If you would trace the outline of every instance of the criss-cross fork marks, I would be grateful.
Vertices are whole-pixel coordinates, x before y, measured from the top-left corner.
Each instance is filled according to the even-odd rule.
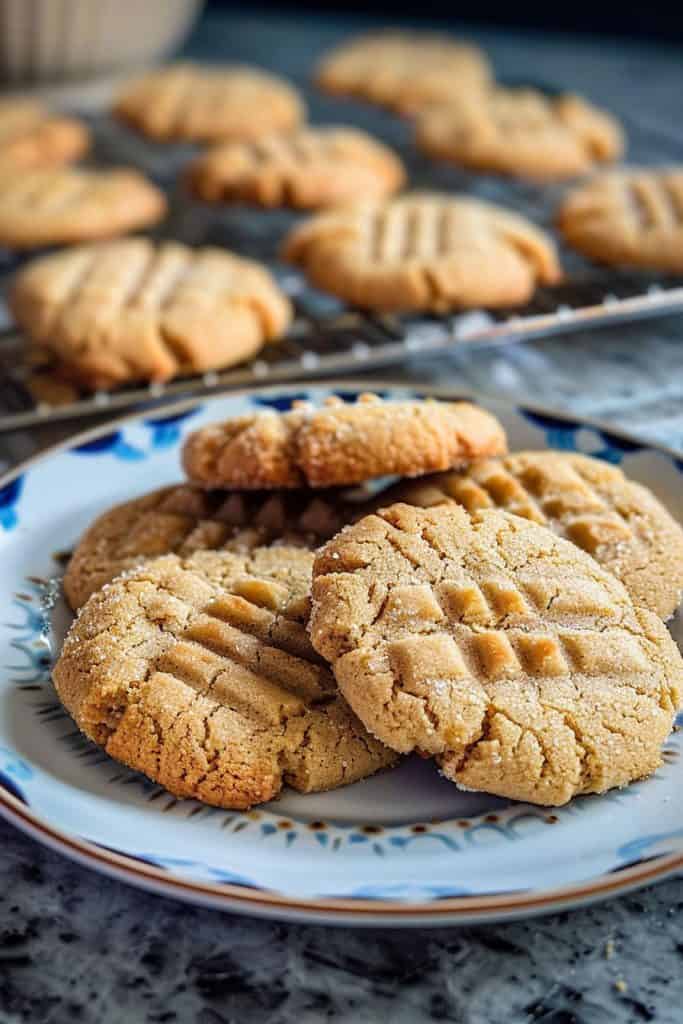
[[[22,210],[26,216],[48,218],[67,215],[72,210],[81,216],[84,211],[114,208],[125,205],[137,189],[152,190],[152,186],[140,177],[128,171],[90,172],[84,170],[61,167],[51,170],[34,170],[22,175],[14,175],[3,183],[0,192],[0,212],[6,210],[9,214]]]
[[[264,165],[269,166],[296,167],[339,159],[350,146],[344,144],[344,132],[304,131],[287,134],[273,134],[234,146],[236,155],[242,155],[248,159],[256,170]],[[351,155],[357,157],[362,154],[362,150],[355,146]]]
[[[62,361],[86,373],[117,381],[138,377],[163,380],[181,371],[206,369],[252,355],[265,341],[276,338],[286,328],[290,317],[290,307],[265,268],[226,252],[209,248],[194,250],[173,241],[156,245],[144,239],[129,239],[97,245],[87,245],[40,260],[29,266],[17,279],[13,296],[19,321],[24,321],[33,339],[55,351]],[[234,318],[234,331],[227,329]]]
[[[576,674],[584,676],[619,678],[638,689],[637,677],[648,671],[648,661],[639,644],[634,638],[622,633],[600,638],[596,646],[596,635],[570,634],[528,633],[513,631],[490,631],[456,636],[444,632],[397,640],[389,643],[388,652],[391,666],[403,688],[412,692],[420,685],[427,688],[468,679],[487,685],[506,679],[529,677],[537,679],[568,678]]]
[[[462,246],[458,231],[459,214],[456,208],[446,203],[432,203],[416,201],[412,204],[389,205],[372,213],[366,227],[366,245],[368,258],[372,263],[389,264],[418,259],[426,262],[446,257]]]
[[[637,230],[645,232],[680,230],[683,226],[683,176],[663,173],[628,177],[622,179],[622,201],[624,208],[629,214]]]
[[[132,309],[149,313],[166,311],[172,304],[184,307],[191,304],[201,313],[215,303],[247,296],[249,265],[224,253],[209,249],[194,251],[179,244],[168,243],[155,247],[142,240],[131,240],[97,247],[84,248],[60,264],[52,264],[52,292],[58,299],[54,311],[55,319],[79,306],[88,307],[98,300],[111,316]]]
[[[177,485],[142,497],[111,510],[93,524],[75,550],[65,577],[65,591],[73,607],[79,608],[92,593],[119,575],[139,565],[142,560],[173,553],[186,558],[197,551],[227,549],[246,553],[258,545],[284,541],[289,546],[314,546],[334,535],[358,510],[357,506],[343,504],[336,495],[328,497],[325,493],[311,497],[309,492],[241,492],[209,491],[193,485]]]
[[[580,467],[557,461],[547,467],[539,461],[513,468],[503,462],[488,462],[470,469],[465,474],[453,473],[445,474],[430,484],[415,488],[408,500],[417,504],[434,504],[444,497],[453,499],[472,513],[486,508],[500,508],[542,525],[560,525],[567,537],[588,553],[594,554],[601,545],[622,543],[635,540],[633,529],[617,507],[599,494],[595,487],[581,474]]]
[[[293,612],[287,606],[289,594],[286,587],[272,581],[251,579],[236,583],[234,589],[242,592],[222,595],[193,617],[191,623],[155,663],[155,671],[168,673],[202,695],[265,727],[305,713],[306,708],[333,699],[336,687],[330,673],[312,649],[303,624],[290,616]]]
[[[267,206],[289,205],[313,208],[332,205],[336,202],[357,200],[359,194],[382,195],[395,191],[404,178],[400,162],[392,152],[369,136],[353,129],[315,128],[264,134],[255,139],[220,143],[202,156],[190,167],[187,180],[191,191],[209,202],[241,199]]]
[[[323,496],[310,496],[305,492],[209,492],[190,486],[180,486],[163,495],[156,509],[157,523],[140,521],[134,525],[129,536],[131,545],[135,548],[150,528],[158,532],[167,528],[170,541],[169,549],[184,556],[203,549],[219,549],[240,531],[248,531],[262,543],[266,540],[295,535],[310,536],[318,540],[332,536],[346,522],[346,516]]]
[[[525,674],[533,676],[567,676],[575,672],[591,675],[630,674],[647,670],[647,661],[636,639],[619,628],[619,614],[608,593],[599,583],[584,578],[576,582],[555,576],[542,576],[520,573],[517,585],[504,578],[476,581],[470,578],[446,579],[438,583],[392,587],[375,624],[407,634],[389,644],[390,659],[402,680],[455,679],[468,676],[483,682]],[[595,644],[599,628],[578,629],[582,622],[603,622],[608,628]]]
[[[119,98],[115,108],[117,114],[137,125],[154,137],[165,139],[184,138],[199,140],[221,139],[234,132],[239,136],[248,136],[273,128],[290,128],[301,120],[302,112],[298,97],[288,84],[265,73],[237,67],[229,70],[207,70],[191,65],[178,64],[148,75],[139,80]]]
[[[623,231],[627,229],[637,237],[660,234],[665,237],[683,230],[683,174],[673,170],[669,172],[616,173],[598,179],[568,198],[561,220],[567,235],[571,238],[575,233],[578,240],[584,230],[594,225]]]
[[[168,555],[118,579],[94,595],[72,627],[53,674],[60,697],[83,731],[116,758],[145,773],[179,797],[193,796],[219,806],[245,808],[272,798],[286,782],[303,792],[333,787],[369,775],[394,758],[369,736],[341,699],[328,666],[313,651],[306,632],[313,553],[301,548],[270,546],[243,553],[202,551],[185,560]]]

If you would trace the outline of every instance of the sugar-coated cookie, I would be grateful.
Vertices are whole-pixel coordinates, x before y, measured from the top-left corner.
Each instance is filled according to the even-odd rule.
[[[220,807],[242,809],[274,798],[286,783],[303,792],[331,789],[365,777],[396,760],[394,755],[368,734],[337,691],[332,674],[311,647],[305,628],[308,612],[312,554],[304,548],[260,547],[248,553],[199,552],[185,560],[170,554],[112,582],[91,597],[72,626],[53,674],[58,696],[81,730],[114,758],[142,772],[180,798],[195,798]]]
[[[601,460],[575,453],[546,451],[514,452],[502,458],[477,461],[461,469],[431,476],[393,488],[381,497],[387,505],[397,501],[427,507],[454,500],[472,513],[485,508],[500,508],[548,527],[589,553],[624,584],[636,605],[642,605],[666,619],[677,609],[683,593],[683,530],[657,498],[647,488],[628,479],[620,469]]]
[[[417,750],[436,759],[444,775],[462,787],[545,805],[561,805],[577,794],[603,792],[651,774],[661,763],[661,746],[669,733],[683,693],[683,659],[662,621],[651,612],[634,606],[624,586],[585,552],[538,524],[497,509],[471,514],[453,503],[426,510],[398,503],[347,527],[321,550],[315,560],[310,633],[313,645],[332,665],[340,690],[371,733],[400,753]]]
[[[331,396],[320,408],[298,401],[289,412],[266,411],[235,418],[200,429],[187,437],[182,454],[184,469],[191,480],[206,487],[262,488],[323,487],[352,485],[387,475],[414,476],[487,454],[500,454],[507,450],[504,429],[493,415],[467,402],[385,401],[374,395],[363,395],[353,404]]]

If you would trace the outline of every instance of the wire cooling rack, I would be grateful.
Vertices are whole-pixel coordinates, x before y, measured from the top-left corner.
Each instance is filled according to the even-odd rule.
[[[416,354],[435,354],[457,347],[498,346],[683,310],[683,282],[639,273],[617,272],[594,267],[560,246],[566,277],[562,285],[539,289],[528,306],[498,314],[482,310],[447,316],[373,316],[350,308],[310,288],[300,274],[279,264],[276,257],[283,237],[298,218],[286,211],[262,211],[244,208],[210,208],[189,199],[177,183],[180,172],[193,152],[188,146],[162,146],[142,140],[103,114],[89,117],[95,141],[92,162],[97,165],[127,164],[137,166],[165,188],[170,198],[170,214],[162,226],[151,234],[158,239],[173,238],[195,245],[212,243],[267,263],[292,301],[296,318],[285,340],[264,349],[252,362],[224,371],[93,394],[79,392],[74,385],[58,378],[44,356],[33,354],[7,317],[0,324],[0,433],[41,424],[158,404],[166,400],[229,388],[360,372],[401,362]],[[469,174],[424,158],[413,149],[408,124],[378,110],[308,94],[312,120],[322,123],[354,123],[384,139],[401,153],[413,187],[467,193],[510,207],[550,230],[563,189]],[[0,251],[0,292],[23,261]],[[637,159],[638,137],[630,139]]]

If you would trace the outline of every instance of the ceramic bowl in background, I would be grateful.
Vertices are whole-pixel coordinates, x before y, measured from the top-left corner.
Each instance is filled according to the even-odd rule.
[[[0,0],[0,78],[9,84],[15,84],[89,77],[150,62],[167,55],[183,41],[203,6],[202,0],[67,0]]]

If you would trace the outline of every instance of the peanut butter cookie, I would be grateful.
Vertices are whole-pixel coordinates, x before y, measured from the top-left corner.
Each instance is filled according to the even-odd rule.
[[[315,547],[332,536],[347,523],[363,514],[367,507],[364,503],[347,501],[337,492],[322,491],[252,492],[207,491],[191,484],[178,484],[162,488],[118,505],[99,516],[85,532],[73,552],[64,577],[64,591],[72,608],[79,609],[92,594],[114,578],[141,565],[145,560],[173,553],[184,558],[199,550],[226,549],[244,551],[276,541],[287,546]]]
[[[140,132],[158,141],[179,141],[212,142],[226,139],[237,140],[254,139],[269,132],[294,129],[305,117],[303,103],[297,91],[286,81],[258,69],[238,65],[225,67],[203,67],[187,63],[169,65],[149,73],[127,85],[115,103],[114,114]]]
[[[312,284],[357,306],[380,311],[432,311],[441,313],[472,307],[506,307],[529,300],[537,284],[552,284],[559,280],[561,273],[553,241],[532,223],[506,209],[478,200],[431,193],[412,193],[387,201],[366,201],[315,216],[292,231],[283,248],[284,258],[302,269]]]
[[[368,734],[339,695],[331,673],[311,647],[305,630],[313,555],[303,548],[261,547],[247,553],[199,552],[185,560],[170,554],[116,580],[91,597],[70,630],[53,674],[59,697],[82,731],[114,758],[142,772],[180,798],[195,798],[220,807],[242,809],[274,798],[286,783],[303,792],[329,789],[357,781],[392,763],[396,757]]]
[[[651,774],[661,763],[660,748],[670,731],[683,694],[683,661],[663,622],[648,610],[634,606],[623,585],[582,550],[540,525],[496,509],[470,514],[454,503],[424,510],[398,503],[343,530],[316,555],[310,630],[313,646],[332,664],[340,689],[369,731],[399,752],[417,750],[436,759],[444,775],[462,787],[545,805],[561,805],[577,794],[601,792]]]
[[[567,242],[590,259],[606,264],[641,267],[678,274],[683,273],[683,166],[664,169],[629,169],[614,171],[598,176],[569,194],[559,211],[558,225]]]
[[[317,70],[316,84],[332,94],[360,98],[395,110],[403,114],[413,114],[426,104],[445,100],[455,93],[472,91],[478,93],[490,82],[491,70],[485,54],[477,47],[445,35],[429,33],[385,31],[363,35],[343,44],[324,58]]]
[[[500,454],[506,450],[506,439],[502,426],[491,414],[467,402],[404,401],[386,402],[373,395],[361,395],[353,405],[332,396],[320,408],[298,401],[288,413],[269,411],[239,417],[200,429],[187,437],[182,455],[184,468],[190,480],[205,487],[274,488],[347,486],[387,475],[416,476],[440,465],[441,469],[484,454]]]
[[[620,127],[614,118],[575,95],[549,97],[533,90],[495,88],[477,97],[464,93],[453,97],[448,103],[423,110],[417,122],[417,139],[419,147],[429,155],[445,159],[477,171],[486,171],[539,180],[565,179],[586,173],[599,164],[616,161],[623,151],[623,137]]]
[[[23,170],[61,166],[78,160],[88,151],[90,141],[89,132],[85,124],[74,118],[53,114],[40,103],[29,100],[8,99],[0,101],[0,169],[14,168]]]
[[[350,201],[360,196],[383,198],[398,190],[406,178],[400,159],[390,149],[363,132],[349,128],[315,128],[300,128],[292,133],[267,135],[250,142],[233,142],[221,144],[199,158],[190,166],[187,185],[195,195],[208,202],[244,202],[266,207],[289,207],[301,209],[318,209]]]
[[[166,211],[166,201],[162,192],[135,170],[88,170],[66,167],[24,171],[4,167],[0,172],[0,244],[14,249],[29,249],[55,245],[63,245],[114,237],[155,223],[162,219]]]
[[[391,489],[381,497],[387,505],[400,501],[426,508],[453,500],[472,513],[485,508],[500,508],[541,524],[585,550],[624,584],[636,605],[644,606],[665,619],[670,617],[679,605],[683,591],[683,530],[648,488],[629,480],[619,468],[580,454],[546,451],[514,452],[501,459],[481,460],[462,469],[432,476]]]
[[[194,250],[175,242],[154,243],[145,239],[131,239],[85,246],[41,258],[20,271],[11,290],[10,304],[16,320],[33,342],[50,350],[59,362],[86,388],[109,387],[137,380],[166,380],[175,376],[221,368],[244,361],[257,353],[266,342],[275,341],[287,328],[291,318],[290,304],[265,267],[222,250],[210,248]]]

